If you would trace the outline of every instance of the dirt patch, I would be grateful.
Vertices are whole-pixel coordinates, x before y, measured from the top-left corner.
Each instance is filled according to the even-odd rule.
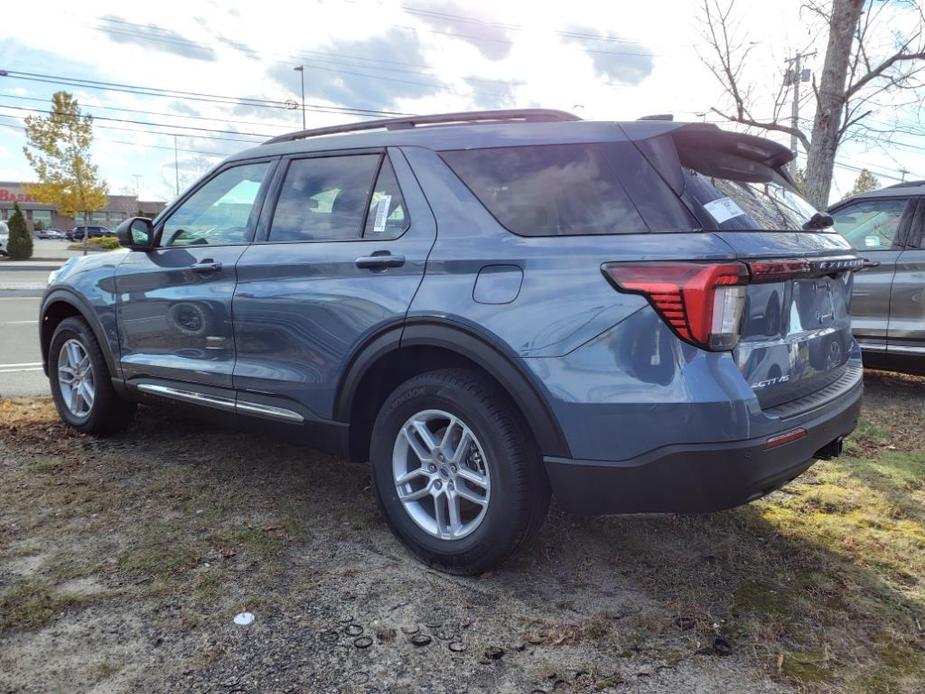
[[[912,422],[925,397],[925,381],[910,379],[897,396],[888,376],[870,375],[867,420],[848,457],[815,467],[797,483],[757,504],[716,515],[581,519],[553,510],[537,544],[505,566],[478,579],[451,577],[430,570],[411,558],[390,534],[375,505],[367,468],[257,434],[235,431],[145,407],[130,431],[105,441],[79,436],[59,424],[49,400],[0,401],[0,569],[0,691],[90,690],[295,691],[777,691],[791,688],[914,691],[922,673],[923,618],[923,455],[917,439],[896,427]],[[255,614],[253,625],[237,626],[232,618],[243,610]]]

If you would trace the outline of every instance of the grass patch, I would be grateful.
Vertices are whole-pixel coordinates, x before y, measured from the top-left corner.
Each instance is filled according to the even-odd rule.
[[[820,684],[830,681],[833,677],[833,672],[824,666],[824,660],[820,653],[794,651],[785,654],[781,660],[781,670],[784,675],[792,679],[805,684]]]
[[[0,596],[0,632],[19,630],[32,630],[40,628],[51,622],[61,613],[67,610],[83,607],[90,602],[88,596],[57,592],[47,580],[36,579],[15,583]]]
[[[747,506],[718,514],[612,521],[619,550],[611,563],[622,567],[674,613],[696,624],[699,643],[710,643],[718,633],[732,645],[733,651],[753,655],[771,676],[805,690],[835,690],[851,692],[919,692],[925,679],[925,435],[925,380],[871,376],[864,415],[840,459],[818,463],[785,490]]]

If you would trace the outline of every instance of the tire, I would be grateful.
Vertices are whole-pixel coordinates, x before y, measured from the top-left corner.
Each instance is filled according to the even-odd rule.
[[[57,326],[51,339],[48,356],[48,371],[52,395],[60,417],[66,424],[83,433],[98,435],[108,435],[123,430],[134,418],[136,403],[123,400],[116,393],[112,386],[110,373],[101,349],[92,331],[84,319],[77,317],[67,317]],[[89,383],[92,389],[93,397],[88,400],[86,388],[70,386],[75,382]],[[74,377],[78,372],[83,377],[71,382],[61,379]],[[89,365],[75,370],[73,362]],[[73,396],[76,390],[78,394],[76,401]],[[61,370],[63,360],[65,369]]]
[[[379,504],[395,535],[415,554],[434,568],[450,573],[468,575],[485,572],[518,550],[539,530],[546,515],[550,496],[549,485],[537,449],[518,410],[495,382],[479,372],[466,369],[447,369],[420,374],[403,383],[386,399],[377,416],[371,438],[371,459],[374,484]],[[414,423],[426,425],[433,443],[443,444],[431,452]],[[449,500],[451,492],[458,501],[455,526]],[[411,480],[401,485],[405,501],[399,498],[399,479],[403,474]],[[414,472],[418,460],[431,461],[420,464],[428,473]],[[438,515],[438,502],[442,510],[442,522]],[[412,432],[410,439],[403,431]]]

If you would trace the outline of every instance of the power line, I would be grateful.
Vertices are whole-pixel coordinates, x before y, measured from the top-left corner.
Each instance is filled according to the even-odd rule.
[[[405,84],[415,86],[422,86],[439,91],[440,90],[459,95],[466,95],[439,81],[438,75],[396,68],[386,68],[351,64],[329,58],[335,53],[328,53],[326,58],[312,58],[307,60],[305,55],[294,55],[268,54],[276,57],[290,61],[295,60],[304,63],[305,67],[316,70],[335,73],[339,75],[351,75],[400,84]],[[130,36],[135,38],[180,45],[187,48],[195,47],[201,50],[213,50],[212,46],[184,39],[180,40],[151,35],[146,32],[112,29],[111,27],[98,25],[94,28],[107,33]],[[388,70],[400,72],[410,72],[424,76],[437,78],[438,82],[425,82],[354,71],[357,67],[378,70]],[[417,31],[412,27],[399,27],[413,31]],[[507,96],[499,92],[494,92],[498,96]],[[265,53],[254,51],[260,55],[268,55]],[[135,25],[146,29],[143,25]],[[355,69],[346,69],[342,66]],[[128,22],[122,22],[126,24],[133,24]]]
[[[149,96],[177,98],[230,105],[236,105],[292,110],[285,102],[275,100],[212,94],[155,87],[83,79],[64,76],[8,70],[1,72],[0,76],[29,81],[42,82],[82,88],[121,92]],[[402,112],[311,104],[306,104],[306,110],[368,117],[377,116],[402,116],[415,115]]]
[[[293,129],[291,125],[256,121],[245,121],[220,117],[201,116],[154,111],[111,106],[81,102],[82,107],[150,115],[228,123],[284,128],[289,130]],[[1,98],[39,102],[47,104],[48,98],[22,96],[9,94],[0,94]]]
[[[137,142],[113,140],[107,140],[108,143],[121,144],[146,148],[161,149],[173,151],[174,146],[164,146]],[[222,158],[229,156],[232,153],[224,153],[190,149],[180,147],[179,151],[184,152]],[[0,123],[0,127],[13,128],[25,131],[26,127],[22,125],[15,125],[4,123]],[[18,119],[21,117],[0,114],[0,118]],[[134,132],[144,132],[142,131],[131,131]],[[153,133],[157,135],[163,133]]]
[[[107,117],[86,113],[80,115],[88,115],[95,120],[161,127],[165,127],[192,130],[199,132],[217,133],[224,134],[236,134],[261,138],[269,138],[275,135],[264,133],[240,132],[193,126],[187,126],[176,124],[167,124],[136,120]],[[52,111],[34,108],[15,106],[0,103],[0,107],[20,111],[25,111],[49,115],[53,113]],[[238,138],[214,138],[245,142],[258,142],[261,140],[246,140]]]

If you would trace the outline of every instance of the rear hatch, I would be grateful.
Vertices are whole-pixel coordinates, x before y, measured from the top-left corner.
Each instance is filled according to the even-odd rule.
[[[766,413],[788,415],[816,406],[819,396],[837,393],[836,383],[857,378],[848,362],[853,346],[848,309],[852,284],[852,272],[860,262],[848,243],[831,226],[831,219],[821,215],[797,193],[783,166],[793,157],[787,149],[767,139],[722,131],[714,127],[693,125],[679,128],[666,137],[655,138],[641,147],[656,167],[670,176],[669,182],[695,212],[705,231],[712,232],[732,248],[737,258],[749,265],[751,280],[747,286],[740,341],[733,352],[737,365]]]

